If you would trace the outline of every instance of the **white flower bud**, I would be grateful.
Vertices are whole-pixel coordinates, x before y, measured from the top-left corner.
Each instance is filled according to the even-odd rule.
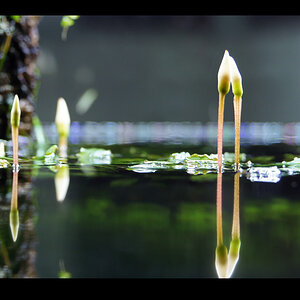
[[[230,55],[230,62],[231,74],[231,78],[232,90],[234,95],[237,96],[241,97],[243,93],[242,82],[242,78],[235,61]]]
[[[65,98],[59,98],[57,103],[57,107],[55,121],[57,129],[59,136],[61,136],[68,137],[70,129],[70,117],[67,105],[65,100],[63,99]]]
[[[229,92],[230,88],[231,73],[230,68],[230,58],[229,53],[226,49],[221,63],[219,68],[218,75],[218,89],[219,93],[225,95]]]

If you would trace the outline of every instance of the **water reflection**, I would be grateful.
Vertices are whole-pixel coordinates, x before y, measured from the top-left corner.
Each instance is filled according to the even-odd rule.
[[[0,278],[12,278],[36,277],[36,269],[35,265],[36,255],[36,238],[34,222],[36,209],[33,197],[34,194],[31,175],[26,173],[20,174],[21,172],[16,170],[13,173],[11,169],[1,169],[0,174],[0,181],[1,185],[0,194],[0,213],[1,217],[0,224]]]
[[[233,213],[232,230],[230,247],[228,252],[227,247],[224,245],[223,240],[222,212],[222,178],[223,174],[220,172],[217,176],[217,191],[216,195],[217,217],[217,244],[215,258],[215,265],[217,273],[219,278],[227,278],[231,277],[239,258],[240,244],[240,232],[239,209],[239,194],[240,172],[236,172],[234,176],[234,194]]]
[[[13,173],[12,193],[11,201],[10,218],[10,226],[13,239],[14,243],[16,240],[18,235],[19,225],[19,220],[18,201],[18,170],[15,170],[14,168]]]
[[[55,184],[56,196],[57,201],[60,202],[64,201],[65,198],[69,187],[70,178],[69,165],[67,164],[62,164],[57,167],[57,172],[56,172],[54,180]]]

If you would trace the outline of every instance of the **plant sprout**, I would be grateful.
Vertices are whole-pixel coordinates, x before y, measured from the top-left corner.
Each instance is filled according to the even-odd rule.
[[[59,148],[59,155],[62,157],[67,157],[68,135],[69,137],[70,127],[70,117],[68,108],[66,102],[64,98],[60,97],[57,103],[57,107],[55,121],[59,138],[58,146]]]
[[[12,107],[11,114],[11,127],[12,133],[13,153],[13,165],[14,169],[17,169],[19,165],[18,164],[18,141],[19,129],[21,112],[18,95],[15,95]]]
[[[239,170],[240,148],[240,130],[241,118],[242,96],[243,92],[242,83],[242,78],[239,71],[234,59],[230,55],[229,57],[229,53],[226,49],[218,72],[218,85],[219,97],[218,120],[218,141],[217,145],[218,161],[218,171],[221,172],[222,170],[222,162],[223,140],[224,109],[225,97],[228,92],[230,88],[230,83],[232,86],[232,91],[234,95],[234,101],[233,99],[234,107],[235,136],[235,171]]]
[[[76,20],[80,17],[77,15],[65,15],[67,16],[63,16],[61,20],[61,25],[63,29],[61,35],[62,40],[66,40],[67,38],[67,33],[69,29],[69,27],[73,26],[75,24],[75,20]]]
[[[240,131],[241,119],[242,97],[243,92],[242,83],[242,78],[239,71],[234,59],[230,56],[231,78],[232,89],[234,96],[233,102],[234,106],[234,111],[235,133],[235,168],[236,172],[239,168],[240,148]]]
[[[218,171],[221,172],[222,170],[222,161],[223,141],[223,134],[224,112],[225,95],[229,92],[230,88],[231,75],[230,70],[230,60],[229,53],[226,49],[218,72],[218,88],[219,96],[218,119],[218,143],[217,147],[218,161]]]

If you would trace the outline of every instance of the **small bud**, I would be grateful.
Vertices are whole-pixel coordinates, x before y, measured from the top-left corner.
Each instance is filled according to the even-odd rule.
[[[13,127],[17,127],[18,129],[20,122],[21,111],[20,107],[18,95],[15,95],[12,107],[11,114],[11,126]]]
[[[230,88],[230,81],[231,77],[229,53],[226,49],[221,63],[219,68],[218,75],[218,89],[219,93],[225,95],[229,92]]]
[[[69,136],[70,126],[70,117],[67,105],[65,100],[62,97],[58,99],[57,106],[55,121],[58,133],[60,137],[67,137]]]
[[[14,243],[16,240],[18,235],[19,225],[19,213],[18,209],[12,209],[10,212],[10,226],[13,239]]]
[[[242,78],[235,61],[230,55],[230,62],[231,74],[231,78],[232,90],[234,95],[237,96],[241,97],[243,93],[242,82]]]

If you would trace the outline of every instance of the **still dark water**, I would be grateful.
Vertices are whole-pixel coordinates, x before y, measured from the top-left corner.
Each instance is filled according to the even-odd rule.
[[[195,135],[188,140],[177,136],[173,141],[151,140],[134,139],[138,126],[131,125],[131,140],[127,135],[123,142],[116,142],[116,133],[124,138],[124,127],[121,135],[118,124],[104,124],[114,128],[100,144],[98,140],[81,140],[70,142],[68,161],[63,161],[55,159],[38,163],[21,161],[18,176],[18,200],[19,222],[17,238],[14,243],[10,223],[10,213],[13,179],[13,173],[11,167],[0,169],[1,188],[0,225],[0,277],[25,277],[54,278],[66,276],[79,278],[218,278],[215,262],[217,242],[217,174],[212,160],[202,164],[191,162],[183,153],[211,154],[217,151],[212,138],[201,135],[198,125],[188,129],[191,124],[181,126],[181,132],[190,130]],[[236,264],[230,277],[241,278],[300,277],[300,168],[297,161],[300,150],[296,138],[295,124],[288,126],[272,124],[285,132],[276,137],[273,144],[264,137],[261,129],[255,144],[243,138],[241,150],[246,156],[238,175],[227,166],[221,176],[222,198],[218,208],[222,213],[222,230],[223,242],[228,250],[232,239],[232,224],[239,218],[239,238],[241,243]],[[88,158],[79,155],[81,148],[111,150],[111,156],[106,152],[90,152]],[[232,152],[232,138],[228,138],[223,152]],[[233,217],[234,199],[237,199],[238,214]],[[52,126],[45,129],[51,143],[56,139],[49,134]],[[180,153],[176,161],[170,159],[171,153]],[[154,124],[160,127],[161,134],[167,124]],[[58,200],[57,189],[66,189],[61,192]],[[295,134],[287,134],[286,129],[291,130]],[[228,133],[232,126],[227,124]],[[154,129],[152,123],[148,132]]]

